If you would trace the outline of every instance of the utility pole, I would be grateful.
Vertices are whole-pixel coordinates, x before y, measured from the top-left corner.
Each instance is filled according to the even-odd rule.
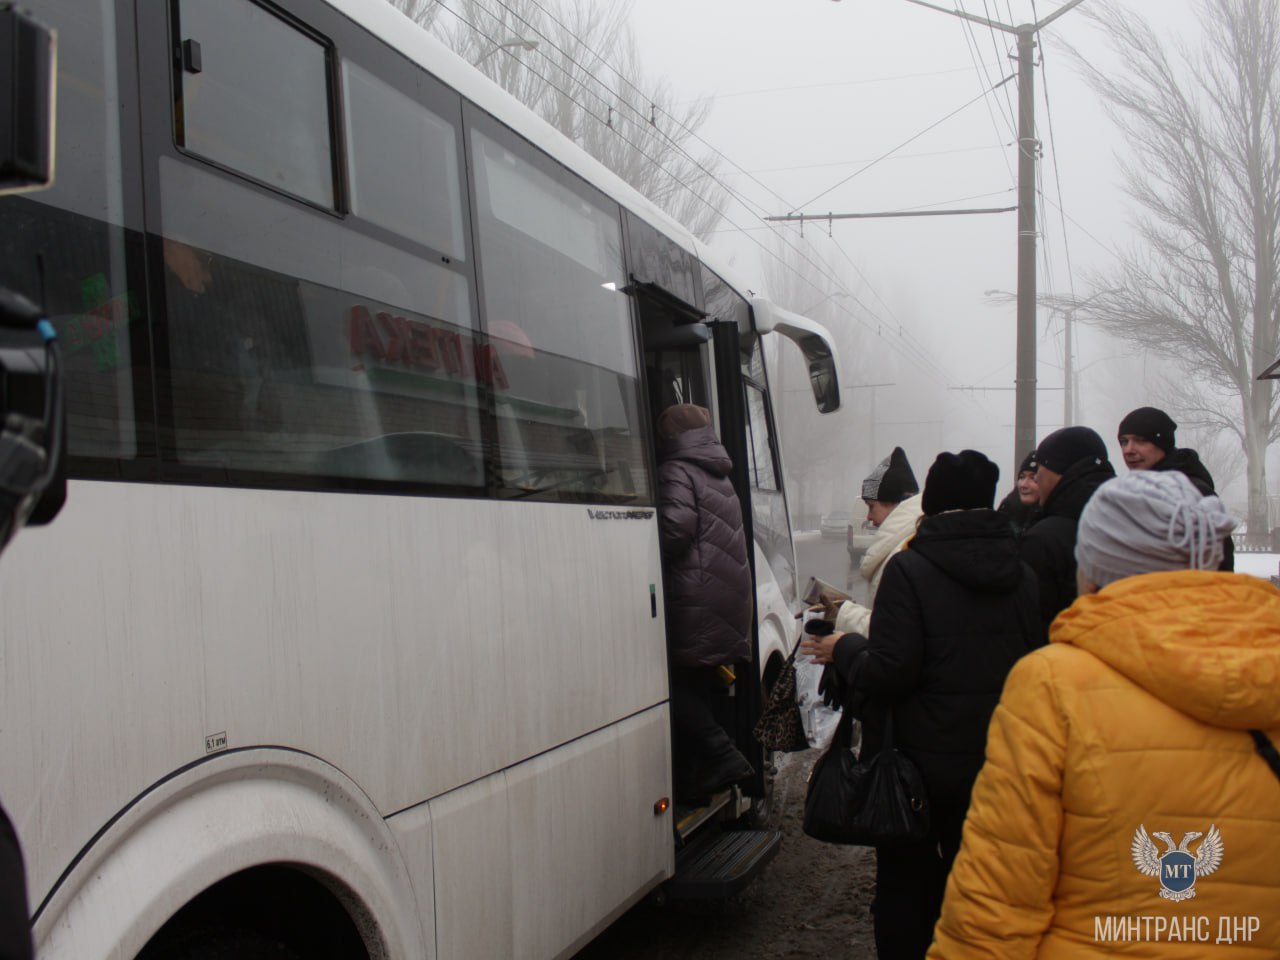
[[[1035,175],[1038,144],[1035,135],[1034,108],[1034,58],[1035,38],[1038,32],[1083,0],[1069,0],[1038,22],[1014,26],[956,9],[949,9],[924,0],[907,0],[907,2],[1013,35],[1017,38],[1019,91],[1018,240],[1014,453],[1014,475],[1021,458],[1036,445],[1036,232]]]
[[[1072,426],[1075,420],[1074,411],[1074,396],[1072,342],[1072,309],[1064,310],[1064,426]]]
[[[1034,112],[1034,46],[1037,25],[1023,25],[1016,28],[1019,73],[1018,94],[1019,113],[1018,220],[1018,247],[1014,456],[1017,461],[1036,446],[1036,245],[1035,173],[1038,144],[1035,137]]]

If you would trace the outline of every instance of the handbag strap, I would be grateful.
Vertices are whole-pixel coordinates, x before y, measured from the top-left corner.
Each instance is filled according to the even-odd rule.
[[[894,709],[891,704],[885,711],[885,716],[881,749],[881,754],[886,754],[892,752],[894,748],[894,742],[893,729],[894,725],[893,716]]]
[[[843,709],[831,740],[831,747],[837,747],[846,750],[852,746],[852,728],[855,719],[847,709]]]
[[[1254,741],[1257,751],[1267,763],[1276,776],[1280,779],[1280,753],[1263,731],[1251,728],[1250,733]]]
[[[794,663],[796,657],[799,651],[799,647],[803,641],[804,635],[803,629],[802,629],[796,641],[784,662],[784,667],[788,664]]]

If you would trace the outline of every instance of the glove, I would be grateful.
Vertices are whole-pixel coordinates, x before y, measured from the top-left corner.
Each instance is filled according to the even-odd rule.
[[[818,692],[827,707],[837,709],[842,707],[844,700],[844,684],[834,663],[829,663],[825,666],[818,685]]]

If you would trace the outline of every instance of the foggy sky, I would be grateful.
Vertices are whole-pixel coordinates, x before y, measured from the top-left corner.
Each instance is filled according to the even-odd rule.
[[[1016,71],[1012,37],[898,0],[636,0],[631,21],[647,72],[665,77],[680,97],[714,97],[714,111],[700,135],[750,176],[729,167],[729,181],[750,203],[733,203],[712,243],[743,273],[764,279],[770,236],[759,216],[770,214],[885,211],[911,208],[1014,206],[1017,162],[1013,130],[1017,81],[973,104],[872,168],[816,200],[811,199]],[[846,409],[821,428],[846,455],[826,468],[842,479],[820,488],[808,510],[850,508],[849,485],[899,442],[921,476],[939,449],[978,448],[1002,466],[1001,491],[1011,486],[1014,393],[961,391],[949,387],[1012,387],[1014,374],[1014,304],[987,304],[985,289],[1016,290],[1016,214],[835,222],[828,240],[826,224],[805,224],[803,242],[793,230],[787,235],[811,257],[831,264],[855,298],[830,297],[813,314],[832,327],[845,323],[860,331],[860,348],[841,355],[845,383],[893,382],[897,386],[876,389],[876,450],[870,450],[869,389],[845,390]],[[1098,64],[1116,64],[1098,27],[1079,14],[1091,0],[1047,27],[1043,70],[1037,70],[1037,125],[1042,144],[1038,291],[1087,294],[1086,275],[1111,263],[1113,249],[1130,246],[1132,205],[1120,190],[1116,154],[1130,152],[1063,50],[1065,40]],[[1100,431],[1120,464],[1114,427],[1129,408],[1156,401],[1169,366],[1076,325],[1076,358],[1080,372],[1080,421]],[[1199,44],[1198,28],[1190,0],[1130,1],[1135,9],[1158,20],[1161,32]],[[1061,320],[1039,310],[1039,386],[1062,387]],[[965,10],[1009,24],[1034,20],[1029,0],[965,0]],[[1038,436],[1063,425],[1062,390],[1038,393]],[[789,477],[818,440],[796,428],[794,408],[787,416]],[[806,302],[784,304],[801,310],[833,289],[826,284]],[[1041,20],[1060,4],[1035,2]],[[1179,444],[1194,445],[1197,438],[1180,430]]]

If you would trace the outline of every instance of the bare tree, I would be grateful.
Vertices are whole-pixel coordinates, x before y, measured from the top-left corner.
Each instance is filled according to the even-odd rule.
[[[1246,461],[1249,530],[1256,535],[1267,529],[1266,456],[1268,445],[1280,436],[1277,396],[1270,381],[1254,379],[1277,355],[1280,309],[1277,287],[1280,242],[1280,12],[1274,0],[1203,0],[1199,11],[1205,39],[1198,51],[1180,46],[1172,54],[1146,21],[1111,4],[1093,8],[1093,15],[1111,38],[1126,67],[1109,74],[1076,53],[1075,60],[1133,146],[1136,156],[1124,169],[1126,190],[1140,207],[1137,228],[1145,246],[1122,255],[1117,267],[1089,279],[1096,293],[1073,304],[1081,318],[1099,324],[1114,335],[1176,359],[1188,379],[1177,385],[1179,418],[1232,432],[1238,439]]]
[[[400,10],[416,23],[425,28],[429,29],[441,10],[438,0],[390,0],[393,6]]]
[[[401,9],[669,214],[705,240],[720,221],[728,196],[720,181],[721,161],[716,152],[701,145],[696,133],[710,115],[710,101],[702,98],[682,104],[666,84],[646,78],[637,46],[627,26],[630,0],[604,3],[587,0],[454,0],[446,5],[432,0],[389,0]]]

